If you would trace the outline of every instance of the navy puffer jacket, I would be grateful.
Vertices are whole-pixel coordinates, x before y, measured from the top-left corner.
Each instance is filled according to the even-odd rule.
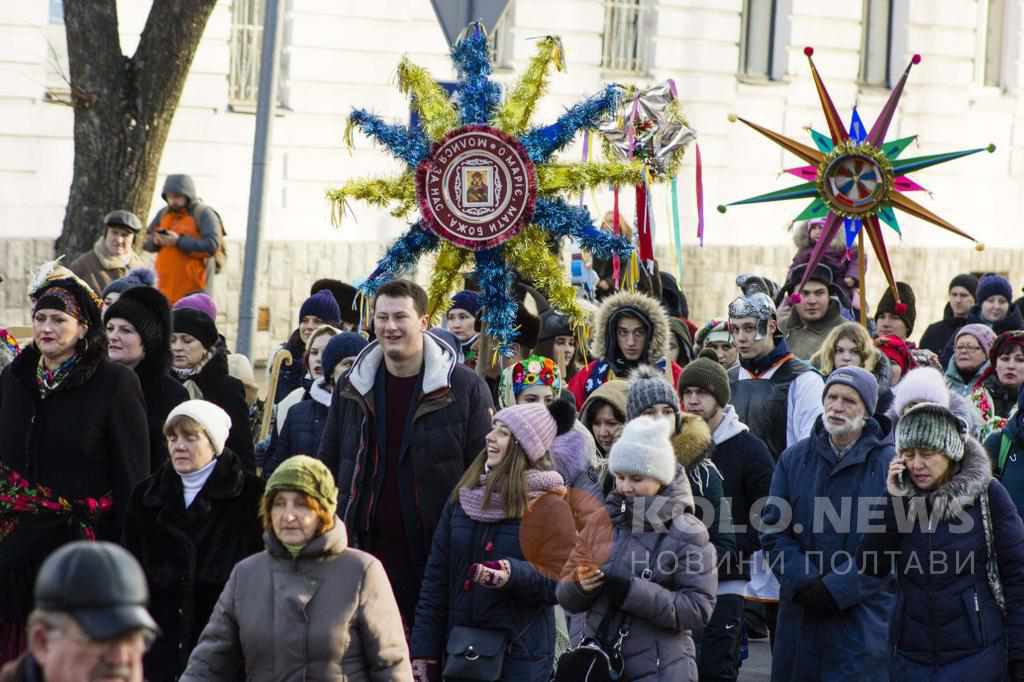
[[[297,454],[303,454],[316,457],[320,448],[320,444],[328,416],[329,407],[309,397],[307,392],[307,397],[289,409],[281,433],[274,441],[274,446],[263,467],[262,473],[266,480],[283,461]]]

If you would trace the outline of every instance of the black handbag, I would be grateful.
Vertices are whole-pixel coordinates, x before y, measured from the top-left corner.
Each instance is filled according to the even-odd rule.
[[[477,682],[495,682],[501,678],[507,645],[507,636],[505,632],[465,626],[454,626],[450,632],[446,646],[446,658],[442,676],[446,682],[468,681]]]
[[[619,610],[610,606],[595,632],[596,638],[585,638],[575,647],[562,654],[558,660],[552,682],[628,682],[624,672],[624,660],[622,656],[623,643],[630,633],[631,624],[629,615],[623,614],[618,628],[616,640],[609,645],[607,636],[612,620]],[[658,550],[668,533],[661,533],[658,538],[650,554],[653,563],[657,561]],[[639,578],[651,581],[654,572],[648,567]]]

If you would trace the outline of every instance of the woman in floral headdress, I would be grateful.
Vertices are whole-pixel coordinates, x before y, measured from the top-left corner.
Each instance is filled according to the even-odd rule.
[[[105,334],[95,293],[68,269],[55,262],[46,264],[30,285],[33,340],[0,376],[0,477],[0,585],[4,585],[0,608],[0,663],[15,658],[24,647],[25,622],[31,607],[32,587],[37,570],[48,554],[69,541],[84,539],[119,540],[130,491],[149,474],[149,439],[144,399],[138,378],[130,368],[113,363],[107,358]]]

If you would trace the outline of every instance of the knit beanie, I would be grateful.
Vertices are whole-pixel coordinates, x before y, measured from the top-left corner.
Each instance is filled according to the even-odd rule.
[[[1004,332],[997,337],[993,343],[989,355],[992,367],[995,367],[998,357],[1001,355],[1012,352],[1014,347],[1020,347],[1024,350],[1024,330],[1013,330]]]
[[[300,308],[299,317],[300,322],[307,316],[314,316],[320,319],[324,323],[336,326],[340,326],[341,314],[340,308],[334,296],[330,291],[325,289],[315,293],[305,300]]]
[[[673,429],[671,421],[647,416],[640,416],[627,422],[620,437],[612,447],[607,461],[610,473],[627,475],[631,474],[651,477],[667,486],[675,477],[677,463],[670,437]]]
[[[181,403],[170,412],[164,423],[165,427],[174,418],[180,416],[186,416],[199,423],[207,435],[217,455],[221,454],[224,450],[232,424],[230,416],[220,407],[209,401],[192,399]]]
[[[978,278],[971,274],[966,273],[956,275],[951,281],[947,291],[951,291],[955,287],[961,287],[968,291],[973,297],[976,293],[979,281]]]
[[[342,281],[328,278],[324,278],[316,280],[311,287],[310,296],[324,290],[328,290],[333,294],[341,312],[341,320],[354,326],[358,325],[360,320],[359,312],[354,303],[359,292],[356,288]]]
[[[324,348],[321,354],[321,361],[324,377],[333,377],[334,371],[338,364],[347,358],[357,355],[369,344],[363,336],[355,332],[343,332],[332,337]]]
[[[955,463],[963,459],[965,444],[965,426],[949,409],[941,405],[930,403],[922,403],[909,408],[897,422],[895,436],[897,453],[916,448],[940,452]]]
[[[910,370],[893,389],[893,398],[892,409],[897,417],[914,405],[921,403],[933,403],[949,408],[951,399],[950,393],[942,373],[933,367],[922,367]]]
[[[123,319],[129,322],[140,336],[145,351],[150,354],[161,352],[168,353],[171,329],[171,314],[167,298],[158,290],[148,285],[127,290],[106,311],[103,316],[104,324],[115,318]]]
[[[856,391],[865,407],[867,415],[874,415],[878,399],[878,382],[872,373],[859,367],[848,366],[834,370],[826,380],[822,395],[823,399],[831,386],[836,385],[846,386]]]
[[[263,500],[269,501],[275,493],[282,490],[300,492],[314,499],[332,517],[336,514],[338,491],[332,472],[320,461],[307,455],[295,455],[285,460],[275,469],[267,482]]]
[[[875,340],[875,344],[879,351],[883,353],[889,360],[900,367],[903,375],[916,366],[909,348],[904,340],[895,336],[880,336]]]
[[[954,347],[959,339],[965,335],[971,336],[976,340],[987,357],[991,350],[992,346],[996,339],[996,334],[990,327],[984,324],[976,323],[964,325],[954,337]]]
[[[180,308],[173,311],[173,325],[174,333],[183,333],[188,334],[198,340],[205,348],[210,349],[216,344],[218,337],[218,331],[214,322],[207,314],[191,308]]]
[[[125,275],[110,282],[101,292],[101,298],[105,298],[110,293],[120,294],[137,287],[154,287],[156,284],[156,275],[154,271],[148,268],[134,268]]]
[[[174,310],[185,308],[196,310],[204,313],[212,320],[216,321],[218,310],[214,300],[206,293],[199,292],[183,297],[176,302],[173,307]]]
[[[464,290],[455,294],[452,298],[449,310],[456,309],[460,309],[465,311],[475,318],[478,317],[479,310],[481,306],[478,295],[474,291]]]
[[[714,319],[710,321],[697,333],[695,341],[697,347],[703,349],[708,343],[718,343],[725,342],[732,343],[732,336],[729,330],[727,321]]]
[[[672,407],[677,415],[682,412],[678,395],[673,387],[666,379],[663,372],[648,365],[641,365],[631,372],[629,379],[630,386],[627,401],[627,421],[631,421],[643,414],[644,411],[658,404],[666,404]]]
[[[681,395],[686,388],[693,387],[702,389],[711,393],[720,407],[725,407],[731,399],[731,392],[728,374],[719,362],[711,360],[705,357],[699,357],[684,368],[679,381],[679,391]]]
[[[979,280],[975,295],[976,303],[980,304],[989,298],[996,295],[1001,295],[1009,301],[1013,300],[1012,288],[1008,280],[1004,277],[1000,275],[990,273],[982,276]]]
[[[548,452],[556,436],[568,431],[575,420],[575,411],[570,404],[563,400],[555,400],[548,407],[541,403],[532,403],[507,407],[497,412],[494,417],[494,421],[503,423],[511,432],[513,436],[523,449],[530,462],[535,463]]]
[[[876,308],[874,320],[877,320],[881,314],[886,313],[894,314],[904,321],[907,327],[907,335],[912,334],[916,318],[916,297],[910,285],[904,282],[897,282],[896,287],[902,304],[905,308],[899,307],[894,298],[891,288],[886,288]]]

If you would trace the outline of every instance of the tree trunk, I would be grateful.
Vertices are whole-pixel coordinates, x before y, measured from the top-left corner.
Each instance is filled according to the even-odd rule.
[[[192,60],[216,0],[154,0],[135,54],[127,58],[120,49],[116,0],[63,0],[68,50],[72,105],[74,109],[74,160],[73,175],[61,235],[55,243],[56,255],[66,254],[68,261],[89,250],[102,230],[102,216],[114,209],[130,209],[146,225],[160,158]]]

